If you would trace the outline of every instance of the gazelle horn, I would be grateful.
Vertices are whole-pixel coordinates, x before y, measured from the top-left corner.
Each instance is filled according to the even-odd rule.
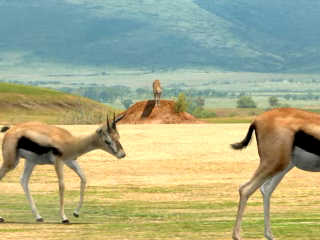
[[[108,113],[107,115],[107,125],[108,131],[110,129],[109,120]]]

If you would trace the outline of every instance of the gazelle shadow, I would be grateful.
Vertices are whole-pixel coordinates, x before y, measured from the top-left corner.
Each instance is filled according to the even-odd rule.
[[[148,100],[146,105],[141,116],[141,118],[146,118],[150,115],[153,110],[155,106],[155,100]]]

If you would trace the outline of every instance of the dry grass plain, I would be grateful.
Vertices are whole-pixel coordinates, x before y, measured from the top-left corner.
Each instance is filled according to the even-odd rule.
[[[0,213],[7,221],[0,225],[1,239],[22,239],[27,240],[50,239],[131,239],[230,239],[238,202],[238,186],[249,179],[259,163],[255,139],[244,151],[233,151],[228,144],[241,140],[246,133],[248,124],[214,124],[182,125],[118,125],[122,144],[127,153],[127,157],[119,160],[101,151],[95,151],[80,157],[79,162],[86,174],[88,182],[84,205],[79,219],[71,216],[78,200],[79,178],[65,167],[66,199],[66,213],[73,224],[67,225],[59,224],[57,179],[52,166],[37,166],[30,181],[30,187],[40,212],[45,220],[45,223],[36,224],[18,179],[23,169],[23,162],[0,182]],[[286,176],[272,197],[272,222],[274,234],[278,239],[319,239],[320,215],[320,175],[316,173],[308,173],[295,169]],[[250,198],[243,225],[243,236],[247,239],[263,239],[263,213],[261,196],[258,191]],[[94,131],[97,126],[91,125],[62,126],[76,135],[86,134]]]

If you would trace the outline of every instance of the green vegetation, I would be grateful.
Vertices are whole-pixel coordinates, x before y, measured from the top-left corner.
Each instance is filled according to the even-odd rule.
[[[128,109],[133,103],[134,102],[130,99],[123,99],[125,100],[121,100],[123,101],[121,102],[126,109]]]
[[[256,116],[264,112],[265,111],[264,109],[252,108],[224,108],[210,109],[210,108],[206,110],[208,111],[215,112],[216,116],[215,117],[203,118],[202,120],[206,122],[213,123],[251,123],[255,116]]]
[[[251,98],[253,97],[247,96],[240,96],[238,100],[237,101],[237,107],[240,108],[256,108],[257,106],[253,99]]]
[[[0,94],[21,94],[25,95],[42,96],[47,96],[62,97],[66,95],[62,92],[58,91],[54,89],[50,89],[37,87],[24,85],[20,84],[2,83],[0,83]]]
[[[227,123],[231,124],[238,123],[251,123],[253,119],[253,116],[252,118],[246,117],[216,117],[212,118],[203,118],[202,120],[209,123],[213,123],[215,124],[220,123],[222,124]]]
[[[130,186],[119,186],[115,188],[104,186],[93,188],[89,187],[86,192],[86,200],[79,218],[71,218],[79,191],[66,191],[65,197],[66,201],[66,214],[70,216],[71,225],[63,225],[59,223],[58,208],[58,192],[52,192],[33,194],[45,222],[41,224],[35,222],[23,193],[15,194],[3,194],[0,200],[1,214],[7,221],[0,230],[4,239],[7,233],[10,236],[28,236],[34,239],[63,239],[70,240],[75,238],[84,239],[108,239],[112,240],[121,239],[140,240],[158,239],[169,240],[174,239],[195,240],[193,239],[210,240],[230,239],[238,202],[221,199],[218,192],[211,191],[210,200],[197,200],[187,201],[183,200],[183,196],[189,193],[197,193],[202,196],[201,189],[207,192],[210,186],[179,186],[171,187],[159,186],[154,189],[149,187],[137,188]],[[308,214],[297,204],[293,204],[286,212],[276,207],[280,205],[278,201],[273,204],[272,218],[272,227],[275,237],[287,239],[318,239],[318,228],[320,221],[317,209],[308,209]],[[243,224],[243,238],[248,239],[259,239],[263,237],[263,214],[260,206],[262,202],[258,199],[249,201]],[[125,199],[126,193],[148,194],[148,196],[160,194],[175,194],[175,200],[150,201]]]
[[[177,194],[177,188],[182,188],[178,186],[173,188],[167,187],[157,187],[157,192],[150,191],[149,188],[133,190],[130,186],[118,186],[116,189],[104,186],[92,189],[88,188],[86,192],[86,200],[79,218],[72,218],[71,216],[78,191],[70,192],[66,192],[66,212],[70,217],[72,224],[68,226],[59,224],[58,209],[58,200],[57,193],[37,194],[33,194],[39,208],[41,208],[41,213],[45,220],[45,224],[37,224],[34,220],[24,195],[22,194],[12,194],[4,195],[0,200],[2,216],[9,222],[3,226],[10,226],[9,228],[2,228],[1,233],[36,235],[33,231],[37,227],[37,232],[41,233],[41,238],[50,239],[74,239],[74,233],[81,239],[169,239],[218,239],[229,237],[229,232],[233,224],[233,211],[236,206],[236,202],[188,201],[145,201],[127,200],[123,199],[125,193],[135,192],[139,193],[146,192],[150,195],[162,193],[169,194]],[[116,201],[109,201],[115,196],[108,193],[116,191],[117,197]],[[197,191],[197,186],[190,186],[187,191]],[[184,194],[184,190],[179,190],[178,194]],[[32,237],[35,239],[40,239],[40,237]],[[10,227],[12,222],[16,223]]]
[[[179,93],[177,100],[176,99],[175,104],[174,106],[175,110],[177,113],[184,112],[186,111],[188,107],[188,103],[186,97],[184,93]]]
[[[205,103],[205,99],[204,98],[200,96],[196,97],[193,97],[189,95],[187,98],[188,106],[186,111],[194,116],[198,118],[205,118],[216,117],[216,113],[207,109],[204,108]]]
[[[38,119],[52,123],[98,123],[104,121],[105,117],[107,113],[118,112],[128,107],[138,101],[153,98],[151,88],[140,88],[134,89],[130,87],[119,85],[106,87],[103,85],[82,84],[80,88],[78,83],[77,87],[62,88],[58,88],[67,92],[65,93],[52,89],[28,86],[19,84],[5,83],[0,83],[0,105],[3,112],[7,111],[7,114],[0,114],[0,121],[12,123],[22,121]],[[198,88],[191,87],[187,84],[178,85],[174,84],[169,85],[163,88],[163,99],[176,99],[178,102],[177,111],[182,111],[183,109],[198,118],[204,119],[208,122],[217,123],[225,122],[234,123],[250,122],[254,116],[268,109],[276,107],[295,107],[307,109],[315,111],[320,108],[319,102],[315,96],[319,96],[315,91],[308,95],[301,93],[306,90],[302,87],[300,92],[296,92],[289,95],[302,96],[299,100],[291,98],[286,100],[287,92],[280,92],[283,90],[275,90],[271,92],[267,89],[260,88],[251,92],[250,96],[246,96],[242,89],[233,88],[230,80],[231,84],[225,84],[221,82],[215,82],[204,84],[200,84]],[[116,108],[111,108],[104,104],[97,102],[103,102]],[[82,95],[92,99],[92,100],[82,97],[76,95]],[[178,97],[179,93],[183,93],[183,96]],[[303,86],[309,88],[308,84]],[[250,84],[246,83],[249,89]],[[61,83],[56,82],[57,86]],[[202,87],[208,87],[203,90]],[[314,89],[317,89],[316,84]]]
[[[279,101],[277,97],[273,96],[272,96],[270,97],[269,98],[269,103],[270,107],[275,107],[279,106]]]
[[[0,122],[13,124],[18,122],[36,120],[52,123],[67,124],[95,124],[103,122],[108,114],[118,113],[119,111],[105,105],[83,97],[63,93],[55,90],[37,87],[27,86],[18,84],[0,83],[0,108],[1,106]]]
[[[204,110],[216,108],[234,108],[238,107],[237,102],[241,96],[250,96],[244,98],[244,102],[240,101],[240,106],[251,107],[255,106],[262,109],[277,107],[286,107],[288,106],[302,108],[319,108],[320,88],[318,83],[315,79],[311,80],[307,78],[304,80],[284,79],[275,81],[271,78],[262,82],[249,80],[213,80],[205,82],[199,82],[196,86],[187,82],[181,84],[173,83],[163,86],[163,90],[162,99],[173,99],[177,98],[179,93],[183,92],[187,98],[189,104],[189,108],[188,112],[202,113],[198,115],[200,118]],[[124,85],[116,85],[107,87],[102,84],[95,86],[83,83],[80,88],[79,85],[60,88],[60,90],[70,93],[85,96],[101,102],[107,103],[117,107],[123,107],[123,100],[130,99],[134,102],[153,98],[152,93],[151,84],[147,87],[139,87],[135,89]],[[270,100],[274,99],[278,102],[270,104]],[[202,117],[209,116],[206,112]],[[200,108],[194,111],[196,107]]]
[[[0,83],[0,106],[4,114],[0,114],[0,122],[12,124],[19,122],[36,120],[59,124],[94,124],[104,122],[107,114],[117,113],[120,111],[86,98],[57,91],[56,90],[10,83]],[[233,109],[225,109],[205,108],[205,98],[201,96],[195,96],[196,91],[188,91],[189,97],[182,92],[177,99],[176,107],[176,111],[187,111],[198,118],[204,119],[208,122],[218,123],[219,122],[249,122],[256,113],[261,111],[246,110],[240,111]],[[124,96],[126,91],[128,97],[133,92],[128,88],[117,86],[120,94]],[[127,107],[132,104],[132,100],[128,98],[123,98],[122,103]],[[135,93],[139,92],[146,95],[146,91],[138,90]],[[174,88],[170,91],[173,95]],[[107,96],[109,91],[106,91]],[[112,86],[110,89],[114,89]]]

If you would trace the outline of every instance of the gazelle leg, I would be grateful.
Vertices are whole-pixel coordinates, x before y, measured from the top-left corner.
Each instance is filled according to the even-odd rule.
[[[64,190],[65,192],[64,177],[63,170],[64,164],[62,160],[58,159],[56,159],[55,168],[58,178],[59,185],[59,189],[60,207],[60,214],[62,221],[62,223],[69,223],[69,221],[65,214],[64,209]]]
[[[10,152],[12,151],[3,151],[3,161],[2,165],[0,169],[0,180],[2,180],[2,179],[8,172],[12,170],[18,165],[19,161],[19,157],[16,152],[17,151]]]
[[[240,198],[238,208],[237,216],[233,231],[233,236],[232,236],[234,240],[240,240],[240,231],[241,223],[246,205],[249,198],[270,176],[271,178],[272,172],[272,167],[271,169],[266,166],[260,164],[254,175],[251,180],[240,187],[239,190]]]
[[[85,175],[79,165],[77,161],[75,160],[71,160],[73,161],[66,161],[65,164],[70,168],[75,171],[78,176],[79,176],[81,181],[80,190],[80,200],[78,206],[74,212],[73,214],[75,217],[79,217],[79,213],[83,203],[84,193],[84,192],[86,185],[86,179]]]
[[[4,151],[2,152],[3,156],[3,161],[2,165],[0,169],[0,180],[2,180],[2,179],[7,173],[15,168],[19,162],[19,158],[14,150],[14,152],[6,151],[6,152]],[[5,221],[4,218],[0,217],[0,223]]]
[[[9,171],[11,170],[6,167],[2,165],[2,167],[0,169],[0,180],[5,176],[8,171]],[[0,217],[0,223],[4,222],[5,221],[4,218]]]
[[[264,232],[265,230],[264,236],[265,234],[266,239],[270,240],[274,239],[272,234],[270,220],[270,199],[273,192],[278,185],[286,174],[295,166],[290,162],[290,163],[286,169],[269,179],[261,186],[260,190],[263,196],[264,210],[264,221],[265,227]]]
[[[3,165],[0,169],[0,181],[6,174],[6,173],[10,171],[10,169],[4,166]]]
[[[32,210],[32,211],[36,218],[36,221],[41,222],[43,222],[43,218],[40,215],[37,209],[33,199],[30,193],[29,188],[29,180],[33,170],[36,164],[31,160],[27,160],[26,158],[25,163],[24,170],[23,174],[20,179],[20,182],[27,198]]]
[[[256,172],[250,181],[240,186],[239,191],[240,198],[238,207],[238,211],[236,221],[233,229],[233,233],[232,237],[234,240],[238,240],[241,239],[240,236],[240,231],[241,223],[243,215],[245,209],[249,198],[268,178],[268,173],[263,171],[263,167],[260,165]]]
[[[237,216],[233,231],[233,240],[240,240],[240,228],[243,215],[247,202],[250,196],[260,187],[267,181],[274,176],[276,176],[280,173],[285,171],[286,169],[290,170],[290,165],[292,154],[292,138],[288,140],[288,136],[293,132],[282,130],[279,135],[276,129],[275,132],[270,131],[263,135],[256,134],[258,146],[258,151],[260,158],[260,164],[250,181],[240,187],[239,190],[240,197]],[[266,205],[268,210],[268,205],[269,205],[267,200]],[[281,179],[285,174],[279,179]]]

